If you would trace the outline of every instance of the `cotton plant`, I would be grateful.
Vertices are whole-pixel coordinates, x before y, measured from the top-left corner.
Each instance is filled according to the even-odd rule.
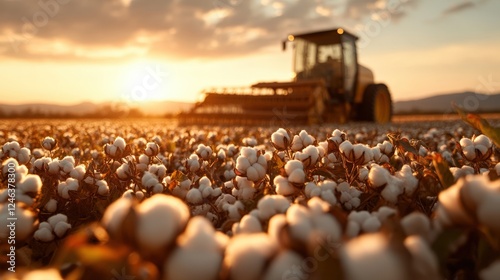
[[[314,137],[309,134],[305,130],[301,130],[298,135],[294,135],[294,136],[291,143],[291,150],[295,152],[301,150],[306,147],[314,144],[316,140]]]
[[[459,146],[463,155],[468,161],[475,162],[483,161],[488,160],[492,153],[492,149],[493,145],[492,141],[485,135],[482,134],[478,136],[471,139],[465,137],[459,140]]]
[[[0,190],[0,202],[6,203],[13,198],[16,203],[21,202],[29,206],[33,205],[37,196],[40,195],[42,187],[42,180],[38,175],[32,174],[28,174],[28,170],[25,165],[20,165],[15,159],[11,158],[4,161],[2,165],[2,169],[3,175],[7,182],[15,187],[15,189],[4,189]],[[13,169],[14,173],[8,173],[7,169]],[[6,174],[12,174],[13,176],[9,176]]]

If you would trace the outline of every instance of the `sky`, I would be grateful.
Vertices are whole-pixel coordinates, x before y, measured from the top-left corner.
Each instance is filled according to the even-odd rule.
[[[244,87],[260,81],[286,81],[292,78],[292,50],[282,51],[281,42],[289,34],[342,27],[359,36],[358,47],[359,62],[374,71],[376,82],[384,82],[389,86],[394,100],[409,100],[442,93],[462,92],[467,90],[488,93],[500,93],[500,1],[488,0],[260,0],[0,0],[0,103],[16,104],[25,103],[48,103],[71,104],[83,102],[136,102],[156,100],[170,100],[192,102],[202,99],[201,91],[206,88],[235,86]]]

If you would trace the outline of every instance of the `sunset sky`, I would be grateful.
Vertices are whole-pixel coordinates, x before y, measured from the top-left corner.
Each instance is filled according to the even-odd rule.
[[[373,70],[377,81],[385,82],[391,90],[395,100],[405,100],[441,93],[474,90],[487,93],[500,92],[500,1],[486,0],[282,0],[0,0],[0,103],[32,103],[36,102],[70,104],[82,102],[161,100],[196,101],[202,88],[221,86],[247,86],[258,81],[289,80],[292,76],[291,48],[282,53],[281,42],[287,34],[342,27],[360,36],[359,61]]]

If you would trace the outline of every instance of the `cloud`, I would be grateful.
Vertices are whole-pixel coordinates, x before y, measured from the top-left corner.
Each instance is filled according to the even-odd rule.
[[[479,4],[481,4],[487,2],[487,0],[478,0],[474,1],[467,1],[460,3],[455,4],[449,7],[442,12],[442,16],[447,16],[461,12],[475,7]]]
[[[414,2],[418,0],[318,0],[312,1],[290,0],[108,0],[89,0],[85,1],[71,0],[0,0],[0,56],[24,59],[81,59],[90,61],[98,59],[118,59],[144,54],[182,59],[197,58],[208,59],[216,57],[250,54],[260,49],[274,45],[278,48],[279,42],[290,32],[301,32],[334,27],[340,25],[349,27],[383,9],[391,2]],[[404,11],[394,12],[393,18],[404,16]]]

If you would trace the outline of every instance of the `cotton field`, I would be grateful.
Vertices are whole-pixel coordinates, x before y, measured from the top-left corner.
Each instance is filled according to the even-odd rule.
[[[463,121],[396,123],[380,126],[361,123],[304,127],[175,127],[160,120],[131,122],[89,121],[12,121],[0,123],[1,166],[0,205],[0,244],[3,279],[351,279],[500,279],[500,175],[498,129],[482,126],[475,128]]]

